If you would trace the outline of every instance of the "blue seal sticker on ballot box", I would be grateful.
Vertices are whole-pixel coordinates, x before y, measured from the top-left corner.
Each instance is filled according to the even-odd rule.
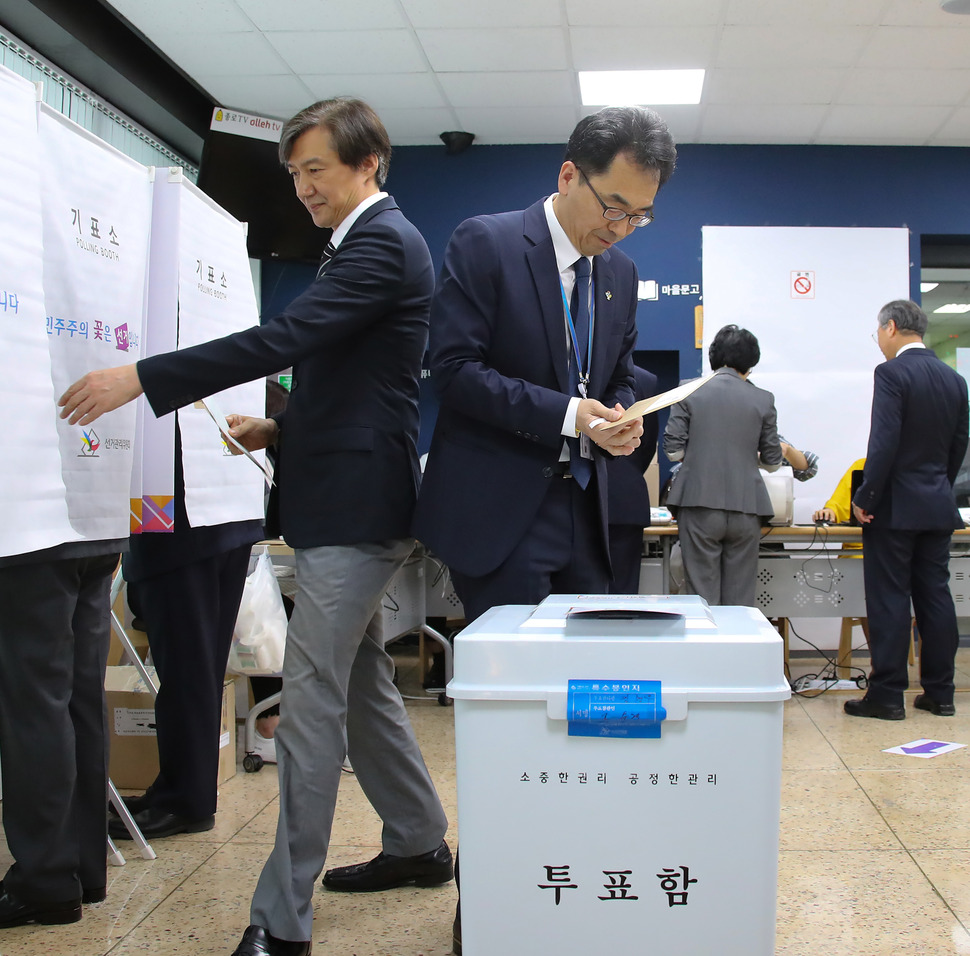
[[[568,736],[579,736],[643,738],[661,738],[661,722],[666,718],[666,711],[662,705],[661,681],[603,680],[569,680],[567,698]]]

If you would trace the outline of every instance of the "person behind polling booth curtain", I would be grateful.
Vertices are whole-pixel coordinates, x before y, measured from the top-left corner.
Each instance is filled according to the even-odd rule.
[[[131,536],[129,551],[123,560],[123,573],[128,585],[128,600],[133,612],[143,620],[160,685],[154,708],[160,773],[142,796],[124,798],[145,838],[151,840],[186,832],[211,830],[215,822],[223,690],[228,654],[248,568],[251,545],[262,537],[262,522],[254,519],[193,528],[186,513],[181,434],[175,425],[175,463],[174,528],[172,533],[143,533]],[[108,824],[113,839],[131,839],[123,819],[114,815]]]
[[[687,590],[704,598],[711,605],[754,605],[761,520],[774,512],[758,466],[774,471],[782,461],[773,395],[747,381],[748,374],[761,358],[757,338],[749,331],[729,324],[718,331],[709,348],[709,360],[714,376],[671,410],[662,445],[669,460],[683,462],[667,500],[677,517]]]
[[[609,590],[615,594],[638,594],[644,528],[650,525],[650,498],[644,475],[656,455],[659,425],[657,413],[643,417],[643,433],[640,444],[631,455],[611,458],[607,462],[610,555],[613,575]],[[639,401],[657,394],[657,376],[635,365],[634,370],[635,379],[634,400]]]
[[[82,904],[101,902],[106,897],[107,793],[107,734],[104,680],[110,633],[109,614],[111,576],[128,539],[70,542],[36,552],[0,558],[0,756],[3,778],[3,827],[12,862],[0,882],[0,929],[32,923],[47,924],[72,923],[82,918]],[[0,935],[0,950],[10,951]]]
[[[284,125],[279,154],[316,226],[333,230],[315,281],[280,314],[258,327],[175,353],[144,359],[135,366],[89,373],[62,396],[63,416],[87,422],[143,392],[158,415],[230,386],[293,366],[292,389],[286,411],[274,420],[231,416],[232,434],[250,449],[278,444],[281,517],[284,538],[294,549],[299,589],[286,639],[280,724],[275,734],[281,799],[276,843],[256,885],[249,925],[234,956],[302,956],[311,950],[314,884],[326,859],[342,762],[347,751],[362,787],[383,822],[382,853],[367,863],[327,871],[323,884],[333,890],[382,890],[406,884],[432,886],[453,879],[452,857],[444,838],[448,824],[393,680],[393,663],[384,649],[380,601],[391,578],[414,547],[409,529],[417,484],[418,385],[434,284],[432,260],[422,237],[382,188],[392,152],[386,132],[375,112],[360,100],[339,98],[308,106]]]
[[[952,531],[963,527],[952,488],[968,445],[968,398],[966,381],[922,344],[928,318],[914,302],[896,299],[880,309],[875,339],[887,361],[875,367],[870,432],[862,484],[853,496],[852,509],[863,528],[864,580],[872,667],[865,697],[844,702],[844,711],[851,716],[896,720],[905,718],[903,693],[908,687],[908,652],[911,636],[911,603],[920,636],[920,682],[924,691],[914,699],[914,706],[939,716],[954,715],[954,662],[959,640],[955,608],[949,585],[949,554]]]
[[[656,193],[673,171],[677,152],[665,122],[651,109],[610,107],[581,120],[570,137],[558,176],[558,192],[522,211],[476,217],[458,225],[448,244],[432,311],[429,361],[440,405],[415,517],[415,535],[447,564],[468,621],[499,604],[536,604],[552,592],[607,592],[610,578],[607,531],[606,456],[633,452],[642,429],[641,420],[609,427],[633,401],[632,352],[636,342],[637,272],[631,260],[613,246],[652,220]]]

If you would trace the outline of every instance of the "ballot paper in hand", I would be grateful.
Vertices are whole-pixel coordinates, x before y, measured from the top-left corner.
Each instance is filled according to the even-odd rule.
[[[592,427],[603,429],[609,428],[626,423],[640,417],[663,409],[683,400],[711,379],[715,373],[706,375],[655,396],[636,402],[627,409],[620,418],[614,421],[599,419],[590,423]]]
[[[216,425],[225,441],[236,448],[259,468],[263,475],[267,484],[271,486],[275,484],[272,473],[261,463],[241,444],[229,433],[229,427],[226,417],[215,403],[214,398],[210,397],[206,400],[200,400],[199,404],[205,409]]]

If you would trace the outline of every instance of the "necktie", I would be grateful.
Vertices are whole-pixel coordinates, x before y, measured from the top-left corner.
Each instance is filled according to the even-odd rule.
[[[317,278],[321,276],[327,264],[334,255],[336,250],[332,242],[328,242],[321,257],[318,269]]]
[[[581,256],[574,265],[576,279],[570,306],[582,368],[586,368],[588,361],[588,347],[590,326],[589,297],[591,266],[589,259]],[[570,453],[570,472],[583,490],[587,487],[592,473],[591,460],[582,457],[580,449],[580,439],[569,439]],[[573,395],[581,395],[579,388],[581,369],[578,365],[575,349],[570,345],[569,377]]]

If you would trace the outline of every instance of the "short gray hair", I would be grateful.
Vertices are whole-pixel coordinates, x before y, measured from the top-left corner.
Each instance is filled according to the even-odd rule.
[[[878,316],[878,322],[881,327],[886,327],[891,319],[899,331],[915,334],[922,338],[926,331],[928,324],[927,316],[917,304],[910,300],[894,300],[881,307]]]
[[[379,188],[383,188],[388,174],[391,155],[391,146],[387,132],[375,111],[361,100],[347,97],[338,97],[318,102],[306,108],[287,121],[283,128],[279,146],[279,159],[284,166],[288,162],[297,139],[308,130],[317,127],[327,130],[341,163],[358,170],[371,155],[377,156],[378,165],[375,179]]]

